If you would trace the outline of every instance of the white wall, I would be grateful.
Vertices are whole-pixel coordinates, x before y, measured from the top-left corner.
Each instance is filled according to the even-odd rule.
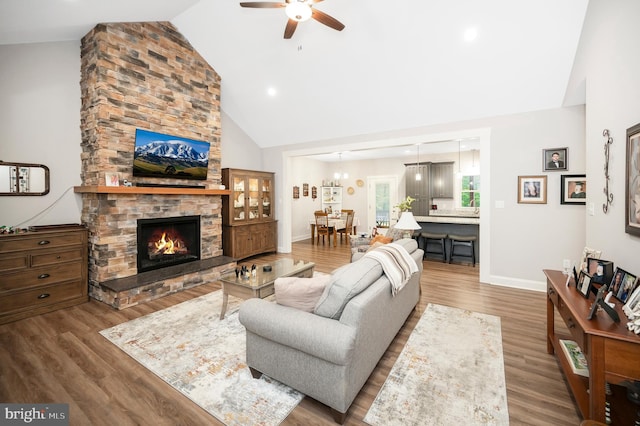
[[[481,279],[485,282],[544,291],[545,286],[542,268],[561,269],[563,259],[577,260],[585,243],[585,206],[560,205],[560,172],[543,173],[543,149],[567,147],[569,155],[569,169],[565,174],[582,174],[585,170],[584,106],[577,106],[456,123],[412,129],[413,136],[421,140],[442,140],[442,136],[468,136],[478,129],[490,129],[489,147],[481,147],[481,156],[486,159],[480,164],[482,187],[481,232],[488,229],[488,257],[481,261]],[[331,152],[365,146],[367,142],[359,141],[350,146],[349,141],[342,140],[265,149],[263,163],[272,165],[277,171],[277,188],[284,197],[290,197],[292,185],[300,183],[293,166],[297,160],[293,157],[306,150],[310,153]],[[309,232],[301,230],[305,223],[296,218],[301,214],[297,209],[292,213],[288,207],[290,200],[279,197],[277,214],[279,218],[279,251],[290,251],[290,241]],[[517,181],[519,175],[548,175],[547,205],[517,204]],[[352,182],[346,182],[345,186],[352,186],[356,179],[369,175],[387,174],[383,167],[392,161],[388,160],[377,164],[362,165],[360,170],[352,163],[347,164]],[[385,138],[388,146],[406,143],[406,139],[370,135],[371,145],[380,145]],[[504,202],[504,208],[496,208],[496,202]],[[325,175],[315,176],[316,182],[320,182]],[[355,203],[356,209],[365,208],[359,203]],[[404,171],[404,166],[400,165],[400,176]],[[303,215],[308,218],[311,213],[307,212]],[[405,131],[403,138],[409,137]],[[403,179],[400,184],[403,190]]]
[[[0,196],[0,225],[19,226],[39,225],[80,222],[81,197],[73,193],[72,187],[80,184],[81,154],[80,110],[81,106],[80,81],[80,41],[67,42],[0,46],[0,146],[0,160],[44,164],[50,168],[50,194],[43,196]],[[39,217],[30,220],[35,214]]]
[[[588,158],[586,165],[589,182],[596,190],[589,193],[587,200],[588,206],[593,204],[594,215],[588,214],[585,229],[587,246],[602,250],[602,258],[612,261],[618,266],[636,275],[640,275],[640,264],[637,257],[640,252],[640,237],[625,233],[625,175],[626,153],[626,129],[640,122],[640,59],[638,55],[640,36],[640,2],[636,0],[590,0],[580,45],[581,75],[586,81],[586,150]],[[603,213],[605,179],[603,170],[604,160],[604,140],[602,133],[604,128],[609,129],[614,141],[611,147],[609,168],[610,176],[609,188],[615,199],[607,214]]]
[[[224,110],[221,110],[221,124],[222,128],[221,135],[221,164],[222,168],[238,168],[252,170],[274,171],[267,168],[263,168],[261,150],[255,143],[233,120]]]

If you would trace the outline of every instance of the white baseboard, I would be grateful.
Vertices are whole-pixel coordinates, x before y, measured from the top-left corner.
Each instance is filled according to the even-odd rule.
[[[483,284],[495,285],[513,288],[536,291],[542,292],[546,292],[546,281],[537,281],[520,279],[511,277],[507,277],[499,276],[492,275],[489,283],[485,283]]]

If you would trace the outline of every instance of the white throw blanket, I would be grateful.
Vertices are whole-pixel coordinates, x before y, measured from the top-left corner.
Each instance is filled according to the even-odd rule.
[[[390,243],[379,247],[366,253],[363,257],[369,257],[378,261],[381,265],[385,274],[388,278],[391,284],[393,297],[404,287],[413,273],[418,272],[418,268],[414,260],[405,248],[398,244]]]

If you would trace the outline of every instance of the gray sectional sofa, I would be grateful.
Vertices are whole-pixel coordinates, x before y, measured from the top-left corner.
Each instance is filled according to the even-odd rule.
[[[335,420],[342,424],[351,404],[395,336],[419,301],[423,252],[411,238],[394,241],[407,249],[419,269],[396,296],[392,296],[391,286],[379,262],[367,256],[337,269],[332,273],[332,280],[312,313],[260,299],[250,299],[242,303],[239,313],[240,322],[246,327],[246,360],[255,378],[263,373],[330,407]]]

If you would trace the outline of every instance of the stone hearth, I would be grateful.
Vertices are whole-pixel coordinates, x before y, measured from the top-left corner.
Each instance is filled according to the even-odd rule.
[[[190,287],[217,280],[221,272],[235,267],[235,260],[222,256],[221,192],[215,193],[221,181],[220,122],[220,77],[169,22],[99,24],[82,39],[81,54],[81,76],[82,186],[75,191],[83,194],[82,222],[89,227],[89,296],[118,308],[130,306]],[[208,177],[201,191],[193,190],[170,193],[149,189],[130,192],[105,189],[105,172],[117,172],[121,181],[184,185],[184,181],[161,178],[154,179],[134,178],[132,172],[136,128],[210,142]],[[137,274],[136,220],[193,215],[201,216],[201,259],[188,268],[183,265]]]

